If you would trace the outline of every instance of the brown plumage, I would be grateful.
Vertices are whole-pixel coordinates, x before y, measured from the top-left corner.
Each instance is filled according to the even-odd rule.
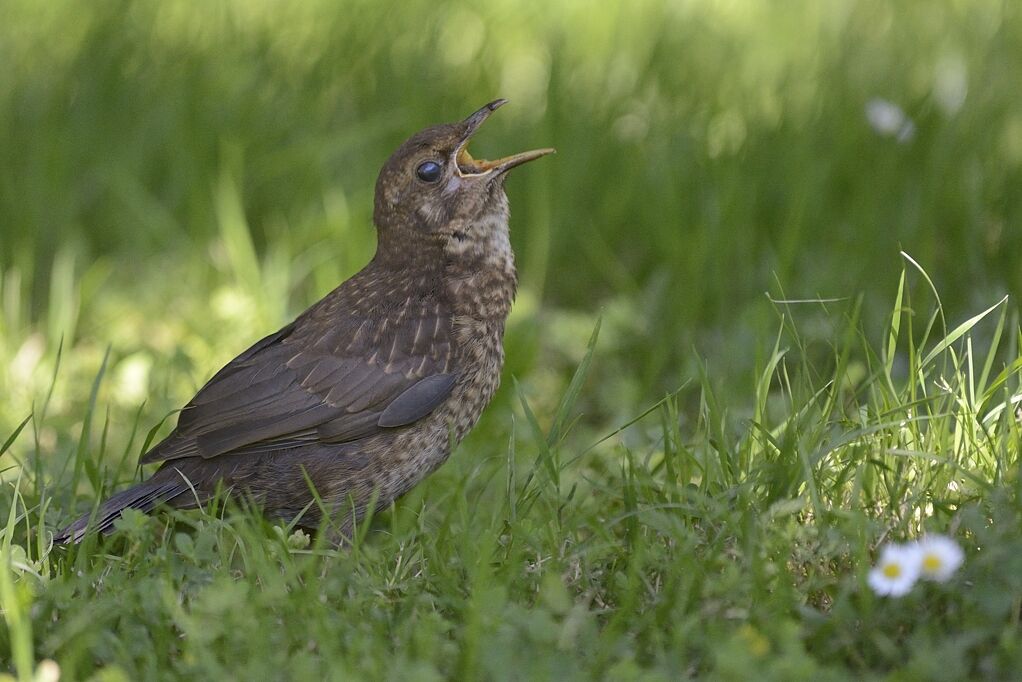
[[[219,371],[181,411],[176,430],[142,457],[141,463],[164,463],[150,479],[105,501],[92,519],[85,515],[58,533],[57,542],[78,542],[90,528],[107,532],[126,507],[148,512],[161,505],[187,509],[210,498],[220,486],[257,503],[270,516],[291,520],[304,511],[300,524],[315,527],[322,519],[309,487],[309,480],[345,531],[364,513],[373,496],[381,507],[407,491],[446,460],[451,448],[476,422],[498,385],[503,361],[502,335],[516,287],[516,273],[508,236],[508,202],[503,186],[508,169],[552,152],[548,148],[491,161],[474,160],[465,149],[472,134],[505,100],[496,100],[459,123],[430,127],[407,140],[384,165],[376,185],[374,219],[378,233],[377,254],[366,267],[280,330],[253,345]]]

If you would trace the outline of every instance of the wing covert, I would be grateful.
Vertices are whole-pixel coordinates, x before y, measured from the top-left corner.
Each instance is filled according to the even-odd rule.
[[[455,374],[449,371],[452,359],[451,320],[435,306],[424,314],[322,327],[314,319],[301,319],[261,340],[220,370],[182,410],[176,430],[141,459],[142,463],[196,456],[210,458],[225,454],[260,453],[318,442],[338,443],[361,439],[390,428],[408,425],[431,413],[449,394],[455,382]]]

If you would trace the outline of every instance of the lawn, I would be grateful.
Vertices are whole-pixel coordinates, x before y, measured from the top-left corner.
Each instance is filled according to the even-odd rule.
[[[409,1],[392,10],[370,1],[7,1],[0,26],[0,456],[0,670],[22,680],[243,679],[1004,680],[1022,671],[1022,403],[1019,303],[1022,289],[1022,6],[1012,2],[659,2]],[[472,144],[479,157],[554,145],[559,153],[518,170],[507,183],[521,284],[504,343],[508,360],[501,389],[476,428],[438,472],[391,507],[360,524],[351,547],[339,548],[227,502],[196,512],[124,516],[115,534],[70,548],[52,547],[53,531],[140,476],[137,457],[172,427],[178,409],[224,363],[357,271],[373,255],[372,195],[377,169],[401,140],[426,125],[458,119],[499,95],[510,99]],[[868,577],[887,546],[945,535],[964,551],[964,563],[945,582],[920,580],[902,597],[878,595]]]

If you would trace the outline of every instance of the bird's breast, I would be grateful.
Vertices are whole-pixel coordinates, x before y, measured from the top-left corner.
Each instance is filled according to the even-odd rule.
[[[450,417],[452,428],[458,441],[473,426],[499,386],[504,360],[503,339],[505,324],[515,293],[516,281],[513,259],[509,259],[502,264],[449,280],[448,287],[453,310],[452,327],[461,373],[455,392],[460,395],[450,403],[454,409]]]

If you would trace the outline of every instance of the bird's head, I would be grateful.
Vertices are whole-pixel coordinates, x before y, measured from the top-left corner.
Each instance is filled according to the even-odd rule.
[[[481,232],[502,221],[505,231],[509,208],[503,186],[508,170],[553,152],[550,148],[524,152],[492,161],[474,159],[467,150],[470,139],[488,117],[507,100],[499,99],[486,105],[460,122],[430,127],[412,136],[395,151],[382,168],[376,185],[374,219],[380,234],[381,249],[388,243],[400,244],[409,240],[419,242],[418,236],[432,243],[475,241],[487,236]]]

